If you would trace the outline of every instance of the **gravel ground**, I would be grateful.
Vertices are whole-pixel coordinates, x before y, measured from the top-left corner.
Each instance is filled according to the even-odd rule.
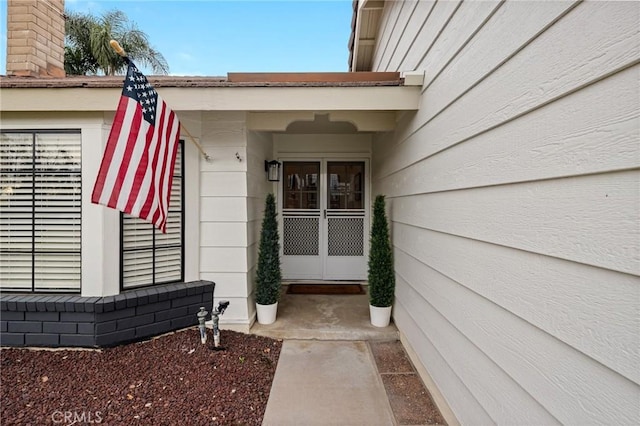
[[[208,348],[213,339],[210,329],[206,346],[200,343],[198,330],[193,328],[162,336],[149,341],[100,350],[54,350],[1,349],[0,354],[1,399],[0,424],[95,424],[212,425],[261,425],[282,344],[274,339],[223,330],[221,338],[225,351],[214,351]]]

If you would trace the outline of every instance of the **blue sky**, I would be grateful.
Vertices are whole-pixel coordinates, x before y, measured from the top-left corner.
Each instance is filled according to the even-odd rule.
[[[148,0],[144,1],[78,0],[65,0],[66,8],[98,15],[107,10],[117,9],[122,11],[148,35],[152,46],[162,53],[169,64],[171,75],[194,75],[225,76],[227,72],[269,72],[348,71],[348,44],[352,11],[352,0],[282,0],[278,1],[266,0],[251,1],[245,0],[224,1],[220,0]],[[0,0],[0,74],[6,74],[6,0]]]

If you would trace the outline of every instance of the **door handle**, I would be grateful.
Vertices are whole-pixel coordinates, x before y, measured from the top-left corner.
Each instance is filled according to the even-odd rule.
[[[328,218],[327,217],[327,212],[325,208],[324,210],[324,219]]]

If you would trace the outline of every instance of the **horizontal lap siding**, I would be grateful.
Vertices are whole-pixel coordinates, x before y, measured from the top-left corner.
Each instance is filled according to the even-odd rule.
[[[405,1],[401,2],[397,2],[398,4],[394,11],[393,17],[389,23],[392,21],[394,25],[389,28],[388,36],[385,43],[384,49],[374,51],[376,55],[374,58],[378,62],[385,65],[381,65],[385,68],[390,69],[387,62],[391,59],[398,48],[398,41],[402,38],[406,30],[411,30],[411,26],[404,23],[410,22],[413,14],[417,6],[418,2],[414,1]]]
[[[451,362],[450,353],[455,352],[459,353],[459,348],[450,349],[450,345],[455,342],[455,338],[464,338],[444,318],[432,309],[426,300],[417,295],[406,305],[400,301],[401,297],[400,292],[404,282],[397,281],[397,297],[393,310],[393,321],[411,341],[412,347],[416,352],[443,396],[461,424],[478,425],[491,425],[496,423],[471,392],[467,383],[469,379],[464,373],[467,367],[474,367],[466,361],[461,364],[463,370],[454,370],[455,364]],[[430,320],[428,328],[423,325],[429,314],[436,316]],[[453,340],[448,337],[455,336]]]
[[[398,274],[401,285],[398,291],[398,301],[422,323],[442,329],[445,325],[430,318],[418,319],[429,310],[413,310],[410,305],[418,306],[417,299],[422,298],[435,310],[450,323],[450,330],[437,345],[447,360],[455,364],[470,390],[498,424],[549,424],[554,422],[551,416],[563,424],[632,424],[637,412],[637,385],[631,381],[525,320],[446,275],[450,270],[440,271],[424,264],[421,258],[412,258],[411,253],[421,257],[420,249],[412,247],[415,240],[419,240],[421,232],[411,228],[402,230],[403,244],[395,252],[400,267],[404,267]],[[474,257],[473,265],[478,266],[478,257],[485,258],[477,249],[486,248],[474,241],[459,241],[457,237],[438,238],[440,250],[446,251],[450,245],[460,245],[470,250],[464,258],[468,261]],[[605,315],[603,319],[615,319],[615,315]],[[486,256],[493,254],[492,250],[486,249]]]
[[[425,91],[419,115],[404,129],[398,134],[400,140],[390,153],[391,157],[383,170],[378,171],[380,176],[386,176],[394,171],[404,168],[518,117],[532,112],[544,105],[578,90],[636,62],[640,48],[640,36],[629,27],[637,23],[633,14],[625,13],[624,3],[583,4],[571,10],[563,19],[543,33],[515,56],[478,83],[469,80],[465,89],[454,87],[436,94],[430,88]],[[600,32],[584,21],[595,21],[604,28]],[[556,27],[570,20],[567,30],[571,37]],[[456,79],[455,85],[463,85],[464,80]],[[451,97],[457,92],[463,92],[458,99]],[[411,145],[403,149],[398,149],[404,144]],[[500,31],[499,37],[507,36]]]
[[[385,66],[382,66],[381,61],[378,61],[379,67],[397,71],[406,69],[397,65],[403,62],[409,52],[414,50],[412,48],[416,41],[416,37],[423,29],[430,15],[434,9],[436,2],[431,0],[423,1],[414,2],[410,16],[403,29],[400,38],[395,46],[393,50],[393,55],[389,54],[385,59]]]
[[[543,425],[558,424],[558,421],[541,408],[538,402],[515,382],[501,367],[490,358],[474,340],[474,336],[467,336],[460,330],[455,318],[447,318],[453,313],[445,309],[442,313],[440,303],[450,306],[452,310],[459,311],[460,302],[452,297],[456,295],[448,288],[443,295],[419,293],[398,274],[397,304],[402,306],[417,324],[430,324],[427,334],[437,342],[435,346],[447,363],[456,365],[456,372],[464,381],[464,385],[476,399],[476,404],[490,414],[488,422],[499,424],[530,424]],[[460,420],[464,424],[478,424],[476,417],[483,413],[477,411],[465,421],[464,415]],[[458,312],[468,321],[481,321],[474,312]],[[518,407],[517,417],[506,409],[506,407]],[[426,269],[420,269],[417,263],[416,273],[426,274]],[[433,278],[429,273],[422,277],[434,282]],[[446,286],[452,284],[445,281],[441,285]],[[432,285],[431,290],[438,286]],[[444,378],[445,383],[450,379]],[[421,303],[426,299],[428,303]]]
[[[637,272],[638,260],[637,243],[640,239],[640,230],[638,226],[638,183],[640,179],[640,171],[634,171],[600,174],[556,180],[549,180],[455,191],[450,191],[398,198],[393,201],[395,221],[519,249],[628,273]]]
[[[431,192],[550,179],[621,170],[637,167],[639,151],[638,144],[640,137],[640,112],[638,108],[638,90],[628,90],[636,85],[640,77],[640,66],[636,65],[610,77],[491,130],[469,139],[438,154],[414,161],[413,166],[397,170],[379,181],[381,192],[404,196]],[[393,141],[383,141],[387,144]]]
[[[640,73],[640,6],[636,3],[590,2],[451,2],[387,2],[381,24],[373,70],[426,71],[420,110],[400,115],[396,131],[375,136],[372,164],[374,193],[386,193],[390,205],[397,276],[395,319],[461,423],[548,424],[639,424],[640,340],[638,336],[640,301],[640,198],[640,91],[638,84]]]
[[[374,51],[374,55],[373,60],[375,64],[380,64],[385,54],[386,50],[389,46],[390,37],[395,29],[398,19],[400,13],[406,2],[386,2],[385,7],[378,31],[379,35]]]
[[[605,390],[607,384],[637,379],[637,366],[632,359],[638,350],[638,337],[635,331],[636,301],[629,297],[637,283],[633,276],[591,267],[576,268],[573,263],[542,255],[535,255],[525,252],[466,238],[433,231],[413,226],[396,223],[393,228],[396,241],[396,261],[400,275],[420,293],[432,291],[435,284],[446,280],[467,290],[465,298],[480,303],[491,302],[495,308],[509,312],[513,321],[523,320],[533,327],[532,332],[544,331],[553,342],[563,342],[583,354],[574,353],[575,357],[597,364],[609,365],[611,370],[597,383]],[[535,352],[545,352],[546,345],[539,348]],[[504,265],[518,265],[510,269]],[[493,324],[499,328],[507,324]],[[449,288],[439,285],[441,291]],[[438,272],[437,277],[429,269]],[[459,304],[453,299],[453,307]]]

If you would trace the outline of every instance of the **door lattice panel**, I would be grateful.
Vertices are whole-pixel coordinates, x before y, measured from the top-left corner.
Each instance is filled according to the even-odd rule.
[[[315,217],[285,217],[283,220],[283,255],[311,256],[319,254],[319,218]]]
[[[331,218],[328,222],[328,256],[362,256],[364,251],[364,218]]]

